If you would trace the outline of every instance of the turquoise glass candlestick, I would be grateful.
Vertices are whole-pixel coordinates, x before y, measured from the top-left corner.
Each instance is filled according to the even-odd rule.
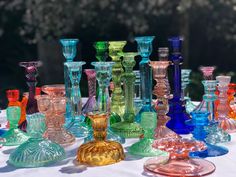
[[[27,141],[22,144],[14,151],[10,154],[9,161],[10,164],[16,167],[39,167],[48,165],[56,162],[61,160],[65,158],[65,151],[60,145],[42,137],[44,132],[46,128],[45,118],[44,114],[40,113],[34,113],[36,114],[27,115],[27,133],[28,133],[30,137]]]
[[[60,44],[61,42],[63,55],[65,58],[67,63],[68,62],[72,62],[74,59],[76,55],[77,51],[77,45],[79,41],[78,39],[60,39]],[[64,79],[66,94],[67,101],[66,106],[65,125],[64,123],[65,127],[69,127],[68,126],[71,122],[72,117],[71,112],[71,106],[69,102],[71,95],[71,89],[72,85],[69,76],[68,69],[65,64],[64,67]]]
[[[69,77],[72,85],[71,89],[70,104],[71,108],[72,120],[70,124],[68,126],[68,131],[69,131],[74,135],[77,137],[87,137],[89,133],[89,128],[85,122],[84,124],[84,121],[85,117],[83,116],[81,111],[82,107],[82,103],[81,96],[80,88],[79,84],[81,79],[82,69],[82,65],[86,64],[84,63],[86,62],[67,62],[64,64],[68,67]]]
[[[125,72],[122,76],[122,81],[124,82],[125,94],[125,112],[123,116],[124,121],[117,123],[111,125],[112,130],[119,135],[126,138],[133,138],[138,137],[143,133],[143,129],[142,128],[138,123],[134,122],[135,118],[134,105],[134,89],[135,75],[133,72],[133,67],[134,67],[136,63],[134,59],[135,56],[137,56],[137,53],[127,52],[129,53],[120,53],[123,57],[123,59],[122,63],[125,68]]]
[[[146,36],[142,37],[136,37],[135,39],[138,45],[138,52],[140,56],[141,54],[142,59],[139,64],[140,73],[141,83],[141,98],[143,102],[142,108],[136,116],[135,119],[138,124],[141,120],[141,114],[144,112],[155,112],[155,110],[152,106],[152,71],[150,66],[149,65],[149,61],[150,63],[149,57],[152,52],[152,41],[153,41],[155,37],[153,36]]]

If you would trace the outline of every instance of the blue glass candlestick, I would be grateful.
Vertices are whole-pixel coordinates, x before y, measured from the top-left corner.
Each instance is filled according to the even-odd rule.
[[[86,64],[84,63],[86,62],[67,62],[64,64],[68,67],[69,77],[72,85],[71,90],[71,95],[69,99],[69,101],[71,108],[72,121],[68,124],[68,131],[69,131],[74,135],[77,137],[87,137],[89,133],[89,129],[86,123],[84,123],[84,121],[85,117],[83,116],[81,111],[82,107],[82,102],[81,98],[80,87],[79,85],[82,73],[82,65]]]
[[[62,46],[63,55],[65,58],[67,63],[68,62],[72,62],[74,59],[76,55],[77,51],[77,43],[80,41],[77,39],[60,39],[60,42]],[[71,112],[71,107],[69,102],[71,95],[71,89],[72,85],[69,76],[68,69],[64,64],[64,78],[66,94],[67,101],[66,106],[65,124],[65,127],[69,127],[68,126],[71,122],[72,117]]]
[[[192,119],[187,121],[186,120],[186,124],[194,126],[194,131],[192,132],[193,136],[193,138],[197,140],[206,142],[205,138],[207,137],[207,132],[206,132],[204,127],[209,125],[208,116],[209,116],[209,112],[193,112],[191,113]],[[200,158],[210,157],[221,156],[228,153],[228,149],[224,147],[214,145],[207,143],[206,143],[207,147],[208,148],[204,151],[193,152],[191,153],[190,154],[191,157],[202,157]]]
[[[172,63],[172,67],[174,68],[174,89],[173,98],[169,100],[169,111],[167,115],[171,118],[167,123],[167,127],[169,128],[178,134],[187,134],[191,132],[193,128],[193,127],[190,126],[185,124],[185,121],[190,119],[190,117],[186,112],[184,102],[181,98],[181,65],[183,61],[183,58],[181,54],[181,48],[183,40],[181,37],[173,37],[169,39],[169,40],[172,51],[172,53],[170,59]]]
[[[150,66],[149,65],[150,60],[149,57],[152,52],[152,41],[154,40],[155,36],[145,36],[143,37],[136,37],[135,40],[137,41],[138,47],[138,52],[140,56],[141,54],[142,59],[139,64],[140,73],[141,85],[141,98],[143,103],[142,107],[137,115],[136,114],[135,121],[139,123],[140,123],[141,119],[141,114],[144,112],[156,112],[154,108],[152,106],[152,71]]]

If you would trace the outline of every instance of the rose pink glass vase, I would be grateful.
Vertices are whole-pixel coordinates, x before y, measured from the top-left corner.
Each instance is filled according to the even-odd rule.
[[[205,144],[203,142],[194,140],[184,139],[162,138],[164,139],[155,140],[153,146],[153,147],[170,153],[169,159],[164,162],[159,157],[150,159],[146,161],[144,165],[144,169],[148,172],[150,172],[156,174],[168,176],[186,176],[184,177],[191,176],[201,176],[209,174],[215,171],[215,166],[213,163],[203,159],[197,158],[190,158],[189,156],[189,152],[202,151],[206,149],[207,148]]]
[[[44,136],[50,140],[59,144],[63,146],[67,146],[73,144],[75,141],[75,137],[70,133],[63,128],[64,121],[64,115],[66,111],[65,87],[64,85],[57,84],[59,85],[46,85],[42,87],[42,91],[48,95],[40,95],[36,96],[36,97],[38,104],[38,108],[41,113],[45,114],[46,118],[46,124],[47,128],[45,132]]]
[[[221,127],[221,128],[229,133],[231,133],[236,132],[236,122],[235,120],[230,118],[229,115],[230,111],[230,107],[228,103],[228,97],[227,93],[229,82],[230,84],[231,77],[229,76],[217,76],[216,79],[219,83],[218,84],[219,95],[218,98],[219,104],[217,107],[217,115],[216,113],[219,123],[219,127]]]
[[[170,95],[170,88],[167,75],[167,69],[170,63],[169,61],[152,61],[151,60],[150,65],[152,68],[153,73],[153,77],[156,82],[153,92],[157,99],[155,104],[155,108],[157,112],[157,117],[158,121],[157,126],[155,132],[155,138],[158,139],[166,137],[176,138],[180,137],[177,134],[168,128],[166,126],[167,121],[170,119],[167,115],[169,107],[168,106],[168,99]]]

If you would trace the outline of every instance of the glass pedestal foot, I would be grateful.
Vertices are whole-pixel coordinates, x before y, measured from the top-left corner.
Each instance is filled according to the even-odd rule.
[[[89,128],[86,123],[82,122],[76,122],[72,123],[67,130],[71,133],[76,137],[78,138],[87,137],[89,134],[90,129]]]
[[[205,144],[207,145],[207,149],[203,151],[190,152],[190,157],[198,157],[202,158],[211,157],[221,156],[227,154],[229,152],[227,148],[220,146],[213,145],[209,144]]]
[[[139,124],[135,122],[131,123],[127,122],[121,122],[111,125],[111,128],[113,132],[122,137],[127,138],[136,138],[140,137],[143,133],[143,129],[142,128]]]
[[[236,132],[236,121],[234,119],[227,118],[219,120],[219,127],[223,129],[224,130],[229,133],[233,133]]]
[[[19,129],[17,128],[12,128],[14,129],[10,129],[1,136],[1,138],[5,139],[5,142],[2,143],[4,147],[5,146],[17,146],[23,143],[29,139],[29,136],[25,133]]]
[[[168,128],[165,126],[160,126],[156,128],[154,137],[156,138],[154,139],[167,138],[179,138],[180,136],[173,131]]]
[[[135,122],[140,123],[141,121],[141,114],[144,112],[156,112],[156,110],[150,105],[143,105],[139,112],[138,113],[135,117]]]
[[[1,136],[5,133],[6,133],[7,130],[1,129],[0,130],[0,136]]]
[[[15,166],[16,167],[39,167],[48,165],[64,159],[65,157],[65,152],[63,148],[59,145],[49,140],[41,138],[30,138],[30,139],[18,147],[14,152],[10,154],[9,161],[9,163]]]

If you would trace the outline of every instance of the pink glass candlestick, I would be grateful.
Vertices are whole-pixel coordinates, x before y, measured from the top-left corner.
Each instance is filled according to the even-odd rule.
[[[85,103],[82,109],[82,113],[85,114],[86,114],[93,111],[95,106],[96,106],[96,73],[94,69],[85,69],[85,72],[87,76],[88,82],[88,88],[89,94],[87,102]]]
[[[216,68],[215,66],[200,66],[199,69],[202,73],[203,75],[203,80],[214,80],[214,78],[213,74]]]
[[[229,117],[230,107],[228,103],[228,98],[227,94],[228,86],[230,82],[231,78],[230,76],[217,76],[216,79],[219,83],[218,82],[219,98],[219,104],[217,107],[217,115],[216,113],[219,123],[219,127],[221,127],[221,128],[229,133],[231,133],[236,132],[236,121],[232,119]]]
[[[167,137],[178,138],[179,136],[174,132],[165,126],[167,122],[170,118],[166,115],[168,112],[168,100],[170,93],[170,88],[167,75],[167,69],[170,63],[169,61],[151,61],[150,64],[152,68],[153,72],[153,77],[156,82],[153,92],[157,99],[156,103],[155,108],[157,112],[158,120],[157,126],[155,132],[155,138],[158,138],[156,139]]]
[[[215,166],[213,163],[203,159],[197,158],[190,158],[189,156],[189,152],[202,151],[206,149],[207,148],[205,144],[203,142],[199,141],[192,140],[186,139],[179,139],[165,138],[163,139],[155,140],[153,146],[153,147],[170,153],[170,156],[168,161],[164,162],[160,160],[159,161],[159,157],[150,159],[146,161],[144,165],[144,169],[148,172],[161,175],[170,176],[201,176],[209,174],[215,171]]]

